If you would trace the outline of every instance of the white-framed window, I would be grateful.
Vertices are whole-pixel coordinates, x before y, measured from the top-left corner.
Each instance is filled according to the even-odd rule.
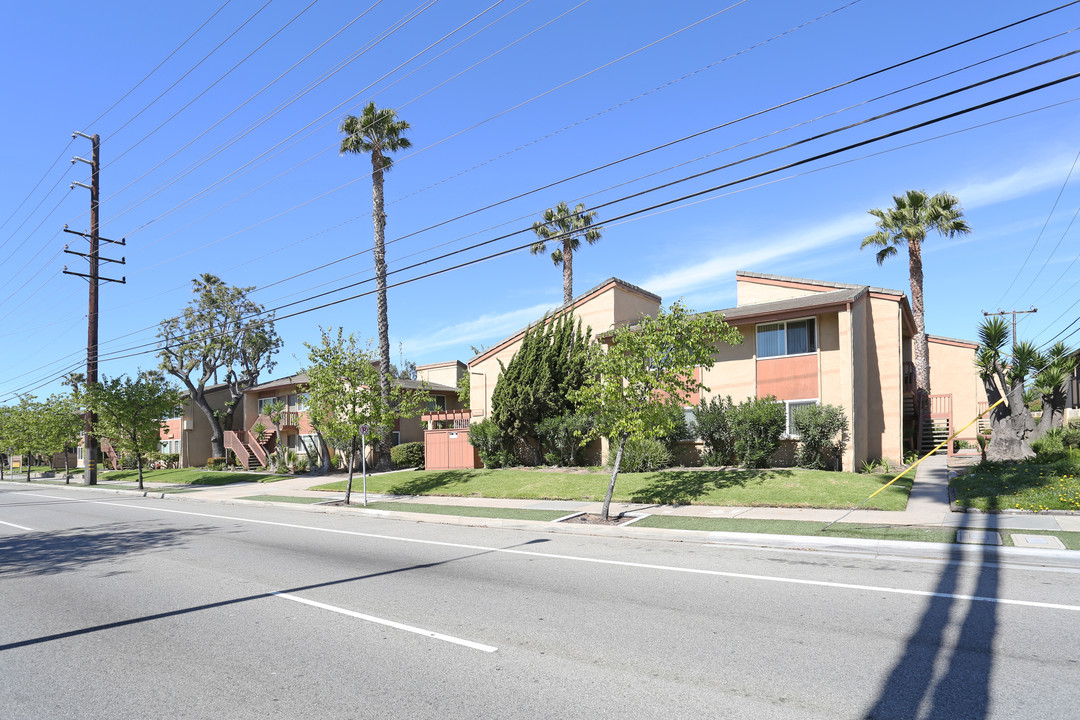
[[[319,447],[317,435],[313,434],[302,434],[297,436],[297,444],[296,449],[299,454],[309,454],[309,450],[317,452]]]
[[[297,393],[289,395],[288,400],[288,410],[296,412],[304,412],[306,409],[307,393]]]
[[[266,414],[265,409],[268,405],[277,401],[279,399],[276,397],[269,397],[267,398],[260,398],[258,401],[258,410],[260,415]]]
[[[392,437],[392,446],[396,446],[401,443],[400,436],[400,431],[392,431],[391,435]]]
[[[442,412],[446,410],[447,404],[445,395],[432,395],[427,402],[427,412]]]
[[[757,355],[761,358],[812,353],[817,351],[816,322],[814,318],[762,324],[757,325]]]
[[[78,446],[77,449],[77,461],[82,461],[84,458],[84,447],[82,446]]]
[[[167,439],[161,441],[159,445],[159,451],[162,453],[179,454],[180,450],[180,439]]]
[[[801,399],[799,400],[792,400],[780,401],[785,407],[785,428],[784,437],[792,439],[798,439],[799,435],[794,430],[792,423],[792,415],[793,411],[803,407],[815,405],[819,403],[819,399]]]

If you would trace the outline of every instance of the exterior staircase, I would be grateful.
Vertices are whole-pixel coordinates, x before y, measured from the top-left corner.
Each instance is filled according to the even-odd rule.
[[[925,419],[922,428],[922,447],[925,452],[946,440],[950,435],[950,419],[942,417],[935,417]],[[949,449],[944,445],[933,454],[948,454]]]

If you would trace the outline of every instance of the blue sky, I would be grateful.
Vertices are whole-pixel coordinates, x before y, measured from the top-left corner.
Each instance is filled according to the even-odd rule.
[[[758,159],[756,155],[1077,49],[1080,4],[774,111],[768,109],[1055,7],[1060,3],[895,3],[835,0],[653,3],[616,0],[253,3],[215,1],[183,3],[22,3],[7,9],[9,36],[0,51],[6,95],[0,185],[0,343],[0,403],[25,390],[41,395],[60,389],[55,378],[85,361],[86,283],[61,269],[84,271],[83,260],[60,251],[86,247],[60,228],[88,229],[88,192],[68,184],[88,180],[87,166],[69,163],[71,155],[90,156],[87,140],[69,141],[73,129],[102,135],[102,236],[128,241],[103,253],[128,259],[125,267],[104,265],[103,274],[127,277],[127,285],[103,285],[101,302],[101,373],[114,375],[154,366],[155,326],[189,302],[191,278],[210,271],[231,284],[256,287],[254,299],[285,314],[372,290],[370,161],[338,155],[339,121],[369,101],[395,108],[411,125],[412,149],[398,154],[386,181],[389,281],[403,281],[529,242],[531,222],[560,201],[598,207],[599,221],[638,212],[605,225],[602,241],[575,254],[575,293],[615,276],[701,311],[733,306],[735,269],[908,289],[907,262],[901,257],[880,268],[858,242],[874,228],[867,210],[912,187],[958,195],[974,234],[962,239],[929,238],[925,250],[928,331],[973,339],[983,310],[1039,308],[1020,322],[1020,337],[1042,343],[1064,330],[1072,345],[1080,345],[1080,267],[1074,218],[1080,206],[1080,171],[1069,173],[1080,150],[1079,78],[854,149],[684,201],[672,200],[959,111],[1079,72],[1077,55]],[[390,289],[391,352],[421,363],[467,358],[562,302],[561,270],[526,249]],[[320,324],[375,338],[373,294],[279,321],[285,343],[274,376],[301,368]],[[697,133],[695,137],[567,181],[561,180]],[[453,250],[461,253],[411,269],[403,268]],[[738,161],[744,161],[692,180],[686,177]],[[466,246],[523,231],[471,251]],[[367,281],[311,301],[312,295]]]

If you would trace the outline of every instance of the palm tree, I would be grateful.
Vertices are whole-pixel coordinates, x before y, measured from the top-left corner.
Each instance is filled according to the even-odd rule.
[[[594,244],[601,238],[602,230],[592,226],[597,214],[593,211],[586,212],[584,204],[579,203],[572,212],[565,202],[560,202],[556,207],[547,209],[542,216],[542,221],[534,222],[532,229],[540,240],[531,246],[531,253],[535,255],[546,252],[546,242],[550,241],[558,243],[558,247],[551,254],[551,259],[556,266],[563,265],[563,278],[564,304],[569,304],[573,297],[572,285],[573,275],[573,253],[579,248],[581,238],[590,244]]]
[[[377,287],[377,318],[379,341],[379,379],[382,397],[388,402],[390,397],[390,357],[386,289],[385,235],[386,218],[384,207],[384,173],[392,167],[392,160],[387,154],[411,147],[411,142],[402,134],[411,127],[408,123],[398,119],[395,111],[389,108],[377,109],[374,102],[369,102],[363,109],[361,116],[347,116],[343,121],[340,129],[344,134],[340,147],[340,154],[370,154],[372,164],[374,244],[374,263]],[[389,432],[383,442],[384,450],[389,448]]]
[[[909,190],[904,195],[894,196],[894,207],[885,210],[873,209],[867,211],[876,218],[878,231],[862,240],[861,249],[871,246],[880,248],[875,256],[879,266],[887,259],[897,254],[897,249],[907,246],[912,307],[916,330],[913,345],[913,356],[916,372],[916,383],[921,395],[928,395],[930,391],[928,345],[925,326],[923,283],[922,244],[929,230],[933,230],[946,237],[968,234],[972,231],[964,220],[958,198],[944,191],[931,197],[925,191]]]

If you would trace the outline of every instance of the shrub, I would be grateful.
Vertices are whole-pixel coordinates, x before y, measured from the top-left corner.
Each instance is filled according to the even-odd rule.
[[[537,433],[547,451],[543,457],[548,464],[569,467],[577,464],[577,453],[581,446],[583,438],[587,436],[594,423],[594,419],[590,416],[582,414],[567,414],[557,417],[544,419],[536,427]]]
[[[391,460],[397,467],[408,468],[418,468],[423,466],[425,459],[423,442],[412,442],[400,444],[391,448]]]
[[[208,470],[221,470],[225,468],[226,464],[226,459],[223,457],[212,457],[208,458],[206,466]]]
[[[1037,439],[1031,442],[1031,447],[1036,454],[1038,462],[1052,462],[1051,456],[1057,456],[1063,454],[1066,449],[1063,440],[1063,431],[1059,428],[1055,428],[1048,431]]]
[[[469,441],[477,450],[481,460],[486,468],[498,468],[512,463],[512,454],[505,449],[505,440],[502,432],[491,419],[486,419],[478,423],[471,424],[469,430]]]
[[[664,442],[651,438],[639,439],[629,438],[625,444],[620,464],[620,472],[649,472],[672,466],[672,456]],[[608,465],[613,466],[616,452],[611,452]]]
[[[665,408],[665,413],[669,415],[671,430],[659,438],[670,454],[674,454],[677,444],[681,441],[691,439],[694,435],[687,420],[685,411],[682,405],[671,401]]]
[[[729,465],[735,463],[735,446],[732,422],[733,403],[730,396],[725,398],[715,397],[708,401],[702,401],[694,410],[696,434],[703,441],[704,447],[703,462],[707,465]]]
[[[305,473],[309,471],[310,465],[309,460],[305,457],[303,458],[298,458],[295,464],[295,469],[296,473]]]
[[[796,456],[796,464],[801,467],[813,469],[828,469],[830,465],[835,468],[836,461],[841,455],[848,435],[848,422],[842,407],[816,404],[799,407],[792,414],[792,430],[800,437]]]
[[[786,420],[785,407],[772,395],[761,398],[749,398],[733,408],[731,413],[732,427],[735,437],[734,447],[736,458],[743,467],[752,468],[768,466],[771,457],[779,446],[781,436],[785,428]]]

